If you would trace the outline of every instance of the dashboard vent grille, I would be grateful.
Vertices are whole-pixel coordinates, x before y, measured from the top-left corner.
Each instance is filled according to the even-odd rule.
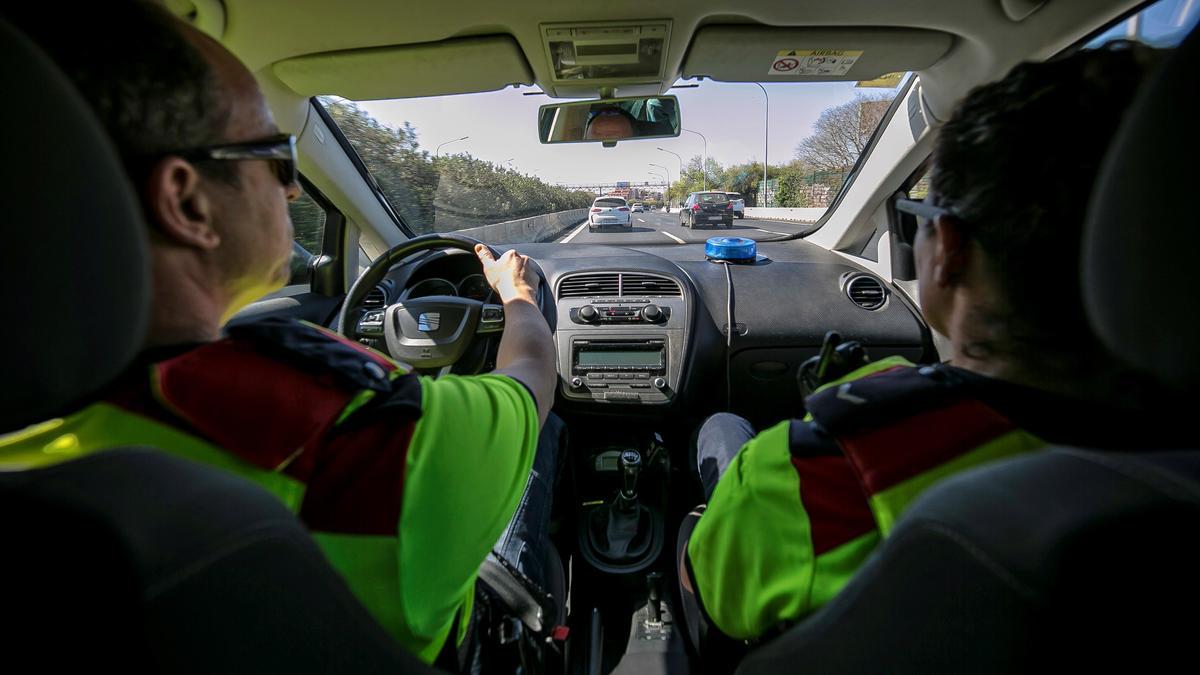
[[[886,291],[881,282],[872,277],[863,275],[854,277],[846,284],[846,292],[851,301],[864,309],[873,310],[881,308],[886,301]]]
[[[598,296],[618,296],[620,289],[620,275],[616,273],[594,273],[592,274],[577,274],[564,279],[559,286],[559,298]]]
[[[384,309],[386,302],[386,294],[382,286],[376,286],[368,292],[362,303],[362,308],[370,310]]]
[[[677,297],[681,295],[681,290],[679,284],[673,280],[661,277],[644,274],[629,273],[621,275],[621,296],[673,296]]]

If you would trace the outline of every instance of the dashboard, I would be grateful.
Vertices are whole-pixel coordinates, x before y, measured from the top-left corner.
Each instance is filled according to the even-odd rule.
[[[511,247],[533,259],[543,277],[540,300],[558,347],[559,406],[582,414],[652,416],[731,410],[755,420],[774,420],[794,416],[798,399],[796,375],[801,363],[817,354],[829,329],[863,343],[873,360],[897,354],[915,361],[935,357],[930,332],[905,295],[848,259],[801,240],[760,243],[761,258],[756,264],[727,266],[706,261],[702,247],[686,245],[637,248],[599,245],[521,244]],[[448,249],[418,255],[393,267],[379,287],[386,304],[432,295],[452,295],[495,302],[473,254]]]

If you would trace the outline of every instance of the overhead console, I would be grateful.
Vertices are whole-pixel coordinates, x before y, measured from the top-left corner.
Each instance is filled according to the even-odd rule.
[[[658,405],[669,403],[678,391],[687,342],[689,301],[684,295],[685,283],[671,276],[641,272],[606,270],[575,273],[561,277],[555,292],[559,321],[556,332],[561,390],[565,399],[617,404]]]
[[[624,94],[648,93],[658,95],[664,88],[662,83],[667,77],[665,61],[670,42],[671,20],[623,21],[544,24],[540,26],[544,52],[548,59],[550,81],[542,85],[551,95],[559,97],[594,97],[601,87],[620,87]],[[646,85],[647,92],[639,92],[638,84]]]

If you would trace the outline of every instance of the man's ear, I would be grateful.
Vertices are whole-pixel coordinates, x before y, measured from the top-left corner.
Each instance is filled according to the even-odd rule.
[[[933,269],[934,282],[940,287],[952,286],[965,272],[969,260],[970,248],[960,220],[950,214],[942,214],[933,219]]]
[[[214,203],[211,196],[205,189],[200,175],[193,165],[180,157],[168,157],[155,164],[147,178],[145,193],[147,213],[151,226],[159,230],[161,234],[174,243],[204,250],[214,250],[220,243],[220,238],[213,225]]]

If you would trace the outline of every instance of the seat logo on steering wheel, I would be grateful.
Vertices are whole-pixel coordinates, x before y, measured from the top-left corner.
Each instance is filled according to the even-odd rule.
[[[420,314],[418,318],[418,330],[425,333],[437,331],[440,325],[440,313],[432,312]]]

